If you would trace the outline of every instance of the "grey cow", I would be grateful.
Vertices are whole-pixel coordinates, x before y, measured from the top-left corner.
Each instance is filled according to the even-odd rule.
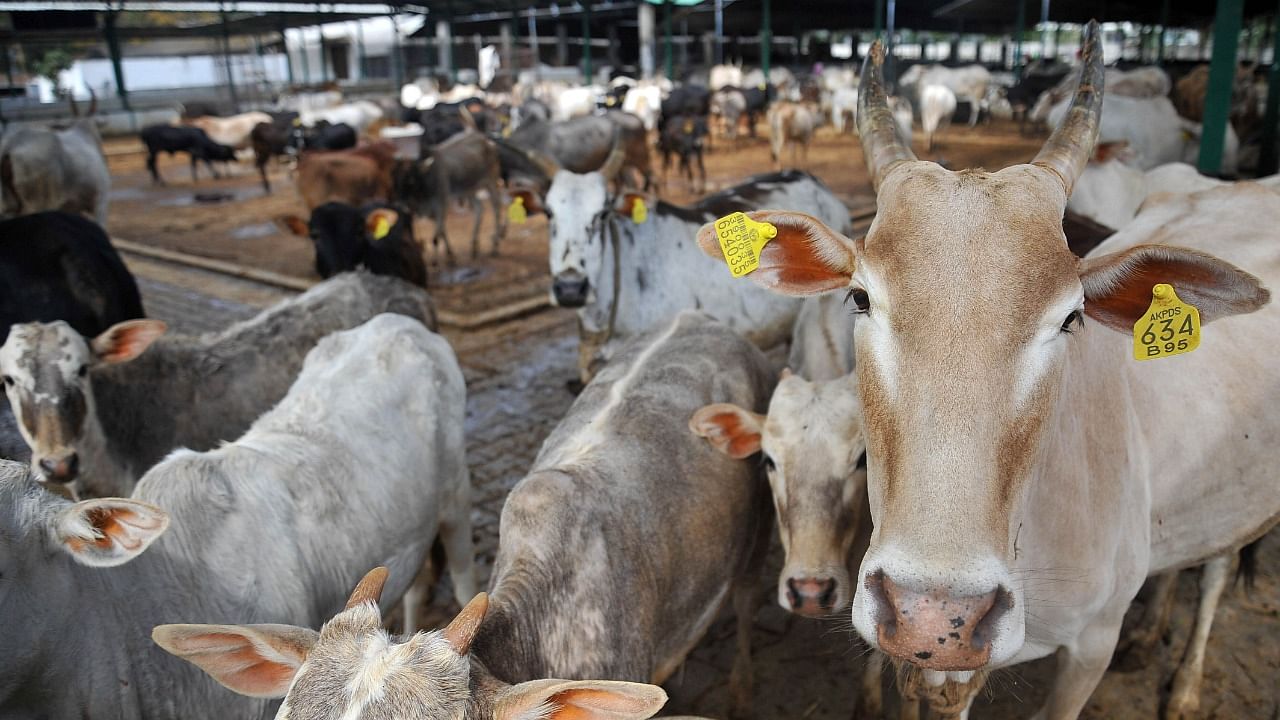
[[[404,316],[382,315],[355,329],[330,335],[314,347],[290,393],[236,442],[206,453],[178,451],[143,477],[131,499],[107,498],[73,503],[44,490],[21,465],[0,461],[0,624],[4,629],[4,652],[0,654],[0,718],[125,718],[207,720],[270,718],[275,712],[274,701],[236,697],[150,641],[153,626],[196,616],[222,622],[283,623],[315,627],[343,607],[347,592],[366,569],[377,564],[391,567],[388,604],[409,586],[439,530],[450,564],[456,591],[465,598],[473,593],[468,481],[462,432],[466,388],[452,351],[443,339]]]
[[[489,599],[477,597],[447,629],[394,642],[380,631],[377,615],[358,611],[341,614],[318,636],[298,629],[189,626],[157,629],[161,642],[183,637],[201,652],[183,653],[238,691],[252,690],[256,675],[274,682],[272,694],[289,694],[280,717],[295,720],[326,718],[457,720],[512,720],[532,717],[595,720],[649,717],[663,702],[658,690],[583,682],[590,678],[660,684],[677,670],[731,596],[738,614],[739,648],[731,681],[736,714],[746,713],[750,703],[749,637],[753,612],[754,572],[766,549],[771,526],[769,493],[756,462],[729,459],[687,431],[688,420],[703,403],[731,402],[760,409],[771,391],[773,374],[760,350],[706,315],[686,312],[628,343],[586,388],[545,443],[529,474],[513,489],[504,506]],[[237,672],[246,659],[238,650],[286,645],[302,632],[311,640],[274,674]],[[610,707],[582,707],[591,694]],[[375,674],[367,670],[387,667],[397,658],[393,672]],[[545,714],[523,714],[545,702]],[[256,637],[251,647],[236,635]]]
[[[85,117],[74,121],[69,128],[56,130],[31,127],[16,128],[0,137],[0,218],[51,210],[81,213],[91,217],[100,225],[106,226],[110,177],[101,143],[101,137],[92,118]]]
[[[78,482],[84,491],[94,496],[128,495],[136,479],[175,448],[209,449],[244,432],[255,419],[284,396],[308,352],[320,338],[334,331],[351,328],[384,311],[405,314],[435,328],[434,305],[423,291],[397,279],[363,273],[340,275],[301,295],[223,331],[197,336],[163,336],[164,324],[150,320],[122,322],[93,339],[84,338],[63,322],[17,324],[0,350],[0,370],[11,406],[19,417],[19,428],[32,450],[32,468],[49,482]]]

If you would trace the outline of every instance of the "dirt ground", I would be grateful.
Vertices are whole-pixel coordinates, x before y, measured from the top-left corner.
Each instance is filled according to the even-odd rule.
[[[470,332],[444,328],[460,357],[468,383],[468,450],[476,498],[473,514],[481,579],[487,579],[496,547],[498,515],[507,492],[522,477],[542,441],[573,401],[564,383],[575,375],[576,343],[572,313],[550,309]],[[114,183],[109,229],[113,237],[305,278],[313,278],[310,242],[281,232],[273,218],[303,211],[284,168],[273,168],[274,195],[265,196],[249,163],[233,168],[230,178],[192,183],[185,162],[161,160],[161,170],[172,185],[153,189],[133,141],[113,141],[108,144]],[[855,639],[846,616],[819,622],[790,615],[772,603],[773,589],[782,558],[776,541],[769,565],[758,581],[762,603],[754,625],[756,719],[848,720],[854,706],[865,647]],[[1261,547],[1259,584],[1251,594],[1229,589],[1219,609],[1205,664],[1201,718],[1280,720],[1280,555],[1280,542],[1270,536]],[[249,315],[291,293],[128,254],[125,258],[139,278],[148,312],[185,332],[209,330]],[[464,260],[457,268],[434,268],[431,290],[443,307],[470,313],[547,291],[545,224],[536,219],[507,233],[498,259]],[[1136,671],[1109,671],[1082,716],[1091,720],[1155,718],[1191,628],[1197,593],[1195,572],[1181,577],[1176,614],[1164,643]],[[727,681],[734,650],[734,623],[727,611],[667,686],[672,699],[663,713],[725,718]],[[1011,127],[950,128],[929,157],[954,167],[981,166],[993,169],[1031,158],[1039,140],[1022,138]],[[994,674],[973,714],[981,718],[1029,718],[1045,697],[1053,676],[1053,660],[1048,659]],[[855,137],[835,135],[822,131],[802,166],[826,181],[855,211],[874,204]],[[710,191],[728,186],[747,175],[772,169],[762,138],[731,149],[719,140],[707,160]],[[465,252],[471,213],[454,212],[447,223],[457,252]],[[455,609],[442,584],[428,611],[439,622]],[[687,184],[673,177],[662,196],[677,203],[690,199]],[[194,193],[224,194],[231,197],[215,204],[194,200]],[[422,223],[418,237],[429,237],[430,223]]]

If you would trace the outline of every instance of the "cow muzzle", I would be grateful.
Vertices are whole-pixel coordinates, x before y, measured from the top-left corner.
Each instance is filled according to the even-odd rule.
[[[37,459],[33,459],[38,473],[45,481],[60,484],[67,484],[77,479],[79,468],[78,454],[73,450],[67,450],[48,454]]]
[[[837,609],[840,604],[838,580],[833,577],[810,576],[806,577],[790,577],[785,582],[785,595],[788,609],[797,614],[810,617],[823,617]]]
[[[569,308],[580,308],[587,304],[589,289],[589,281],[587,277],[574,274],[562,274],[554,277],[552,290],[555,303],[559,306]]]
[[[866,589],[874,611],[876,640],[881,650],[892,656],[926,669],[946,671],[964,671],[981,669],[992,660],[993,643],[1014,603],[1013,594],[1001,585],[979,594],[959,595],[942,588],[916,588],[905,582],[897,582],[883,570],[867,576]]]

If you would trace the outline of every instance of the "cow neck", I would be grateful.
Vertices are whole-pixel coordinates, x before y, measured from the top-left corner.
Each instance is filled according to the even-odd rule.
[[[120,454],[121,447],[107,436],[107,427],[116,429],[120,426],[100,414],[103,407],[97,400],[98,391],[102,387],[101,376],[95,376],[85,397],[87,405],[83,430],[77,449],[83,460],[82,465],[84,478],[80,481],[85,490],[95,496],[129,495],[138,478]]]
[[[620,301],[621,283],[620,241],[618,227],[618,220],[611,211],[606,211],[603,222],[606,242],[611,249],[612,261],[612,281],[611,296],[607,313],[607,319],[604,329],[597,331],[587,330],[585,323],[580,323],[580,331],[586,340],[596,347],[603,347],[613,338]],[[611,201],[608,206],[613,206]]]
[[[544,655],[537,620],[539,609],[548,603],[523,597],[539,593],[531,587],[530,592],[521,592],[520,583],[511,579],[512,573],[503,579],[503,589],[496,589],[490,599],[489,609],[478,631],[471,650],[473,682],[498,682],[512,684],[556,676],[550,661]]]

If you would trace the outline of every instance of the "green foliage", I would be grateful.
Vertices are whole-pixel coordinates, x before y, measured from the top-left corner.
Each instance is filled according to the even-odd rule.
[[[59,73],[71,68],[74,58],[67,49],[59,47],[54,47],[44,51],[41,56],[31,64],[37,74],[48,79],[57,87]]]

